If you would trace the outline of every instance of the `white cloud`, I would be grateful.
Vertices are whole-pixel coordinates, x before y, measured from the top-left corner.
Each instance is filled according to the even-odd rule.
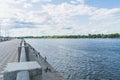
[[[0,3],[0,23],[3,24],[5,24],[5,21],[7,24],[9,23],[7,20],[7,23],[6,20],[15,19],[13,18],[17,18],[20,17],[16,15],[19,14],[24,11],[22,11],[22,10],[9,5],[10,4]],[[4,23],[3,23],[3,22],[4,22]]]
[[[79,2],[83,4],[84,4],[85,0],[76,0]]]
[[[30,0],[34,3],[39,2],[51,2],[53,0]]]
[[[12,0],[16,3],[24,3],[28,0]]]
[[[33,6],[31,4],[25,3],[24,6],[24,8],[31,8]]]
[[[74,5],[67,3],[63,3],[59,5],[56,5],[50,4],[43,6],[43,10],[49,14],[50,15],[59,17],[60,16],[64,17],[69,16],[70,17],[76,15],[88,15],[92,14],[92,13],[94,9],[94,7],[92,7],[85,5]]]
[[[120,13],[120,8],[107,9],[105,8],[97,8],[86,5],[74,5],[67,3],[63,3],[59,5],[56,5],[50,4],[43,6],[43,10],[48,13],[48,14],[52,16],[55,16],[60,17],[58,16],[63,17],[69,17],[77,15],[86,15],[90,16],[91,19],[96,20],[103,19],[107,18],[112,17],[115,15],[117,14],[115,13]]]
[[[80,34],[95,33],[99,32],[100,33],[108,32],[110,30],[103,30],[108,28],[108,26],[111,26],[111,30],[114,29],[112,26],[116,25],[118,30],[118,25],[120,25],[118,15],[116,15],[120,13],[120,8],[106,9],[108,8],[98,8],[86,5],[84,1],[85,0],[72,0],[71,3],[63,2],[65,3],[57,4],[49,3],[42,5],[37,5],[34,3],[44,2],[50,2],[53,0],[31,0],[31,2],[29,2],[26,0],[5,0],[5,3],[4,1],[0,1],[0,22],[2,26],[9,29],[11,37],[13,34],[13,36],[20,35],[18,36],[25,35],[52,35],[59,34],[57,35],[64,34]],[[23,27],[20,26],[22,25]],[[32,1],[33,3],[31,3]],[[79,3],[81,4],[78,4]],[[118,22],[115,22],[116,21]],[[90,23],[92,24],[89,24]],[[34,27],[31,27],[32,26]]]
[[[85,2],[85,0],[73,0],[71,1],[70,2],[70,3],[75,4],[84,4]]]
[[[24,3],[28,0],[3,0],[5,1],[1,0],[0,1],[0,3],[8,3],[19,4]]]
[[[72,0],[71,2],[70,0],[70,3],[75,4],[79,3],[77,2]]]
[[[96,19],[100,20],[98,19],[103,19],[107,18],[112,17],[118,13],[120,13],[120,8],[106,9],[102,8],[100,9],[96,9],[92,14],[91,20],[92,19],[98,20]]]

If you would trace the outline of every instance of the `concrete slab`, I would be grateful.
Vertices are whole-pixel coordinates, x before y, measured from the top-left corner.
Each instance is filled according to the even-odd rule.
[[[26,80],[24,79],[28,80],[28,78],[30,78],[30,80],[37,80],[42,79],[42,70],[40,65],[35,61],[30,61],[32,62],[17,62],[19,63],[15,62],[13,63],[8,63],[7,67],[5,68],[4,75],[4,80],[16,80],[16,78],[19,80]],[[29,77],[25,77],[29,74],[31,76]],[[22,75],[22,79],[21,77]]]
[[[19,71],[30,70],[37,69],[41,69],[41,67],[36,61],[33,61],[29,62],[20,62],[8,63],[6,67],[4,72],[10,72]]]

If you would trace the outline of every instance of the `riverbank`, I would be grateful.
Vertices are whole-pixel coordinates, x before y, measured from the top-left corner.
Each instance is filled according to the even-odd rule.
[[[114,33],[116,34],[95,34],[81,35],[60,35],[46,36],[29,36],[17,37],[20,38],[120,38],[120,34],[118,33]]]

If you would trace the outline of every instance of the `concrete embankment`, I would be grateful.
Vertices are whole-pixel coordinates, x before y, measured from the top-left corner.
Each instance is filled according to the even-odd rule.
[[[28,46],[29,51],[28,49],[29,53],[29,60],[32,61],[36,61],[41,65],[42,69],[42,80],[64,80],[64,79],[59,72],[54,69],[46,60],[46,59],[41,56],[39,51],[38,53],[30,44],[27,43],[24,45]]]
[[[59,72],[58,72],[47,62],[46,58],[43,58],[40,54],[40,52],[37,52],[31,45],[27,43],[23,40],[19,39],[15,39],[13,40],[2,42],[0,42],[0,80],[3,80],[3,69],[4,71],[4,80],[27,80],[25,79],[30,80],[64,80],[64,79]],[[22,79],[21,77],[22,75]],[[25,76],[26,75],[28,76]]]
[[[3,42],[0,43],[0,52],[1,50],[0,54],[1,58],[0,56],[0,80],[3,80],[3,69],[4,71],[4,80],[27,80],[25,79],[30,80],[64,80],[64,79],[59,72],[58,72],[47,62],[46,58],[43,58],[40,54],[40,53],[35,50],[31,45],[27,43],[23,40],[17,39],[12,40]],[[22,79],[21,77],[22,75]]]
[[[13,39],[15,40],[3,41],[5,42],[0,42],[0,80],[3,80],[3,71],[6,66],[7,63],[16,62],[18,61],[18,47],[20,44],[21,40],[19,39]]]

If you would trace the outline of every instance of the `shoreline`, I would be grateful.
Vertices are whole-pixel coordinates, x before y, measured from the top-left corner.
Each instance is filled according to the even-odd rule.
[[[120,34],[118,33],[114,33],[116,34],[95,34],[81,35],[55,35],[41,36],[26,36],[16,37],[19,38],[40,38],[38,39],[45,38],[49,38],[51,39],[56,38],[54,39],[67,38],[67,39],[72,38],[76,39],[83,38],[92,38],[93,39],[100,38],[104,39],[105,38],[118,38],[119,39],[120,38]]]

